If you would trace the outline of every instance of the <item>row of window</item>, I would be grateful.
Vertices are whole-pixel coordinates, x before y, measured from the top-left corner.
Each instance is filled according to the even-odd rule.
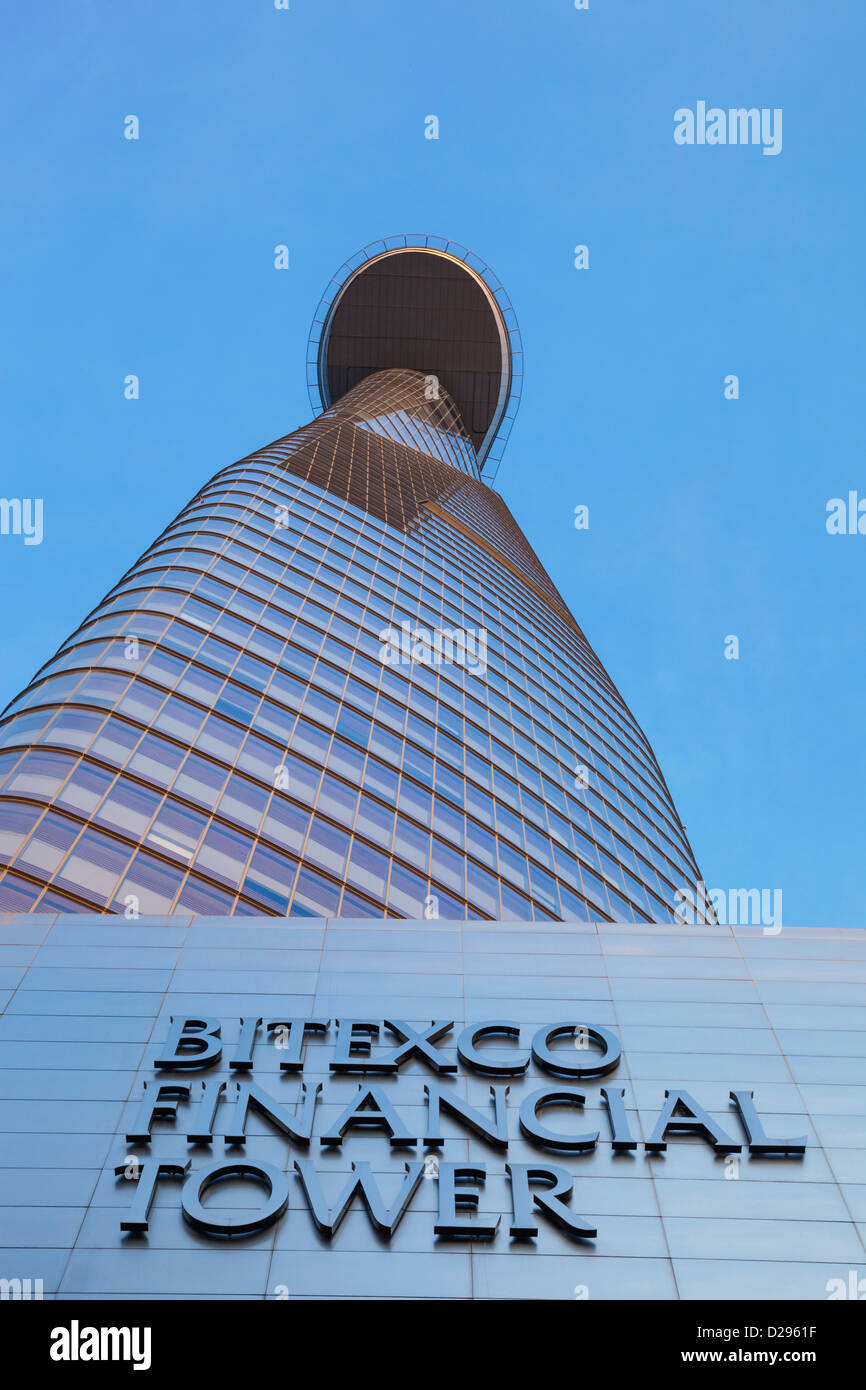
[[[537,785],[539,774],[551,777],[564,787],[570,786],[567,749],[544,734],[544,743],[555,751],[554,761],[539,746],[539,736],[545,733],[532,727],[533,738],[527,738],[493,712],[489,714],[490,735],[472,721],[440,703],[437,710],[448,708],[450,716],[447,721],[452,736],[470,745],[475,752],[488,759],[492,757],[521,781]],[[89,638],[102,632],[115,632],[122,626],[120,612],[135,612],[136,618],[127,620],[126,627],[138,636],[156,635],[164,647],[189,646],[184,639],[184,630],[168,623],[168,617],[162,626],[148,617],[144,622],[138,620],[138,613],[179,609],[183,622],[201,624],[208,607],[178,594],[156,590],[142,593],[136,606],[136,596],[129,592],[109,606],[119,614],[116,623],[103,619],[89,626],[84,635]],[[583,741],[579,734],[572,737],[571,764],[573,769],[575,758],[582,758],[595,774],[594,783],[587,793],[591,799],[598,789],[599,804],[595,813],[605,814],[600,809],[602,797],[609,803],[618,802],[626,816],[636,817],[643,814],[635,802],[640,794],[609,760],[607,753]],[[378,636],[364,638],[356,632],[353,648],[378,650]],[[398,671],[396,685],[397,702],[408,701],[405,676]],[[222,631],[218,612],[210,608],[212,640]],[[237,702],[252,715],[251,701],[258,699],[251,692],[245,697],[238,691]],[[208,644],[207,640],[198,647],[197,661],[207,663]],[[347,630],[342,619],[334,619],[331,626],[330,635]],[[347,644],[344,660],[349,663],[353,647]],[[478,702],[468,696],[467,702],[480,709]],[[299,619],[306,619],[306,608],[301,607]],[[626,799],[619,801],[613,787]],[[402,710],[398,725],[402,731]]]
[[[301,716],[294,727],[289,753],[278,754],[261,740],[249,739],[236,746],[235,777],[223,761],[230,750],[217,715],[208,715],[199,735],[176,719],[179,702],[170,697],[160,712],[172,726],[177,743],[166,740],[157,719],[149,732],[115,716],[106,720],[94,711],[63,705],[45,731],[36,726],[51,713],[34,711],[21,731],[34,748],[4,786],[4,795],[37,795],[51,802],[59,796],[57,786],[43,783],[36,750],[49,744],[76,747],[159,788],[172,788],[181,796],[208,809],[216,808],[246,836],[260,835],[270,787],[279,782],[302,802],[315,808],[321,766],[333,775],[321,788],[327,792],[327,814],[353,827],[357,811],[357,831],[383,844],[388,853],[404,854],[403,843],[413,846],[411,858],[418,864],[419,845],[426,843],[433,875],[456,853],[471,854],[526,891],[534,872],[559,874],[607,912],[605,893],[616,894],[618,889],[646,907],[650,906],[643,883],[587,837],[582,840],[580,862],[564,819],[555,840],[520,813],[470,788],[463,811],[460,785],[442,768],[429,785],[417,782],[419,768],[404,756],[401,773],[385,760],[390,748],[381,736],[372,738],[369,755],[347,740],[357,733],[355,714],[345,709],[333,735]],[[107,822],[131,833],[143,833],[144,825],[111,803]],[[142,715],[143,682],[132,682],[131,697]],[[666,907],[657,897],[652,904],[657,913]],[[161,697],[149,690],[155,704]]]

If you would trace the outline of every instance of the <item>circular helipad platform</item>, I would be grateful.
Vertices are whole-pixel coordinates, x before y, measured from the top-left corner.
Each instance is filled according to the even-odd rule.
[[[326,409],[366,376],[391,368],[407,368],[435,376],[454,401],[478,455],[479,465],[498,462],[516,409],[522,373],[522,355],[516,321],[506,295],[488,267],[456,244],[432,237],[401,237],[367,248],[333,278],[314,322],[308,358],[308,378],[315,410]]]

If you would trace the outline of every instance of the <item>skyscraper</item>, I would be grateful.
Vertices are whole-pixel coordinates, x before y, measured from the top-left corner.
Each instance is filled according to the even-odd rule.
[[[677,890],[694,887],[700,873],[651,747],[489,478],[513,418],[522,363],[516,325],[502,288],[478,260],[435,238],[399,238],[363,254],[334,281],[316,321],[311,362],[317,416],[311,423],[216,473],[5,710],[0,732],[0,910],[163,914],[367,916],[651,921],[671,918]]]

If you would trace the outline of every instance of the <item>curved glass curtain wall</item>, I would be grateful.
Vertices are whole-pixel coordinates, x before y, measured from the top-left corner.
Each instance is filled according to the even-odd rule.
[[[699,879],[697,866],[650,746],[499,496],[481,483],[457,412],[447,397],[428,401],[420,374],[393,370],[369,377],[310,424],[216,473],[4,713],[0,730],[0,911],[312,915],[649,921],[671,919],[675,892]],[[453,665],[382,663],[383,631],[484,630],[488,663],[484,674]]]

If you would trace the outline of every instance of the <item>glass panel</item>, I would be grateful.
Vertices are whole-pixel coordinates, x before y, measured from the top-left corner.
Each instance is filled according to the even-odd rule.
[[[214,822],[209,829],[194,859],[195,866],[212,877],[229,884],[237,885],[241,881],[244,869],[250,856],[251,842],[247,837]]]
[[[147,836],[147,840],[158,849],[188,863],[208,823],[206,816],[166,800],[161,807]]]
[[[42,813],[42,808],[4,801],[0,807],[0,857],[6,863],[12,858],[31,832],[36,821]]]
[[[59,804],[79,812],[85,816],[91,815],[115,780],[116,774],[91,765],[82,764],[77,765],[57,798]],[[71,764],[67,761],[65,765],[67,769]]]
[[[140,842],[160,801],[160,794],[130,782],[118,781],[99,809],[96,819],[108,827],[117,829]]]
[[[190,875],[186,882],[178,899],[176,911],[181,912],[219,916],[231,914],[234,894],[206,884]]]
[[[134,906],[142,915],[163,915],[168,912],[178,887],[184,876],[184,870],[161,864],[140,851],[129,868],[117,892],[115,902],[116,910],[122,911],[128,906]]]
[[[80,831],[80,826],[71,820],[49,811],[37,827],[30,841],[19,853],[18,863],[31,871],[36,872],[47,881],[53,875]]]
[[[348,875],[351,882],[377,901],[384,900],[385,887],[388,871],[388,860],[385,855],[360,841],[355,839],[351,851]]]
[[[89,830],[83,834],[63,867],[62,873],[58,880],[58,887],[67,886],[78,892],[83,891],[102,900],[110,900],[133,850],[93,830]]]
[[[350,836],[317,816],[313,818],[304,854],[304,858],[322,868],[335,878],[343,879],[350,840]]]
[[[263,904],[269,911],[283,915],[287,914],[298,866],[286,856],[282,856],[260,846],[253,854],[243,885],[244,894]]]
[[[299,875],[292,901],[291,915],[334,915],[340,896],[340,889],[320,878],[311,869],[303,869]]]
[[[74,764],[61,756],[47,752],[27,754],[9,781],[6,793],[33,797],[48,802],[56,795],[70,768]]]

